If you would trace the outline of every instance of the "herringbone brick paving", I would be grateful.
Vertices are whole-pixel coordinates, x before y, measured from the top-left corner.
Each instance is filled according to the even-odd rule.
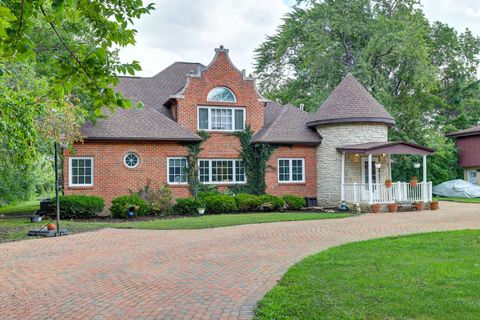
[[[257,302],[276,282],[291,265],[305,257],[326,248],[349,242],[385,236],[416,233],[420,232],[480,228],[480,205],[442,202],[440,211],[423,211],[419,213],[373,214],[343,219],[259,224],[210,229],[165,231],[107,229],[59,238],[39,239],[1,244],[0,285],[0,318],[7,319],[251,319]]]

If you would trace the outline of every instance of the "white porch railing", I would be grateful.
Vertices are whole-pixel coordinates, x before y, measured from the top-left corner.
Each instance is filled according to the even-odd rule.
[[[432,182],[418,182],[417,187],[412,187],[408,182],[396,182],[388,189],[384,183],[372,184],[372,203],[383,203],[406,202],[425,202],[432,201]],[[368,204],[370,203],[368,184],[356,183],[344,183],[344,197],[346,202]]]

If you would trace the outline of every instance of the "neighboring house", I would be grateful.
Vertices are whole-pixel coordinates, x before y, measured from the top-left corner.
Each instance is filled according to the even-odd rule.
[[[176,62],[151,78],[123,77],[116,89],[130,99],[144,102],[144,109],[116,109],[113,114],[105,110],[107,118],[84,126],[82,132],[86,141],[74,145],[75,154],[65,154],[65,194],[90,194],[102,196],[108,204],[115,197],[144,186],[149,179],[156,183],[164,182],[170,185],[175,197],[189,196],[186,172],[187,143],[202,140],[196,132],[206,130],[210,136],[201,146],[202,150],[199,155],[199,179],[202,183],[216,185],[222,190],[232,185],[245,183],[246,179],[239,140],[232,133],[250,127],[253,132],[252,143],[265,143],[277,146],[266,165],[266,192],[275,195],[291,194],[318,199],[320,205],[336,205],[342,200],[358,203],[386,203],[396,201],[429,201],[431,197],[431,183],[426,183],[426,155],[433,153],[431,149],[402,142],[388,142],[388,128],[394,125],[394,119],[351,74],[347,75],[314,115],[289,104],[282,105],[264,98],[257,91],[254,79],[236,68],[230,61],[227,48],[217,48],[212,62],[207,66],[197,63]],[[391,176],[390,154],[408,154],[424,155],[423,182],[414,190],[406,183],[399,182],[387,190],[383,181]]]
[[[448,134],[446,135],[449,137],[456,138],[457,146],[459,150],[459,164],[464,170],[464,180],[471,182],[471,183],[480,185],[480,174],[478,173],[480,169],[480,126],[475,127]]]

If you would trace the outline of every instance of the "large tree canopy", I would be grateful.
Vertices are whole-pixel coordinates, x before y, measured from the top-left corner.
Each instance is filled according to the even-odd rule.
[[[60,136],[68,142],[78,137],[65,133],[53,132],[39,135],[37,120],[50,114],[67,112],[72,105],[76,107],[74,114],[78,123],[82,118],[93,119],[101,115],[101,107],[130,107],[130,102],[114,91],[114,87],[118,82],[117,73],[134,74],[135,70],[141,70],[138,62],[123,64],[119,62],[115,48],[135,43],[135,30],[130,27],[133,20],[152,10],[152,4],[144,6],[140,0],[11,0],[0,2],[0,107],[0,152],[8,154],[19,163],[25,163],[35,159],[36,146],[39,136],[42,140],[55,138]]]
[[[84,120],[94,120],[101,115],[101,108],[131,107],[130,101],[114,91],[114,87],[119,81],[117,74],[134,74],[140,67],[138,62],[120,63],[117,53],[118,48],[135,43],[135,32],[132,21],[153,10],[153,4],[144,5],[141,0],[8,0],[0,2],[0,153],[2,157],[0,164],[0,178],[4,186],[0,190],[0,205],[13,200],[29,198],[34,193],[49,192],[42,174],[52,174],[50,163],[54,142],[70,143],[80,139],[79,129]]]
[[[400,139],[428,145],[438,150],[429,163],[430,177],[436,182],[454,178],[457,174],[457,157],[454,143],[443,136],[445,132],[478,124],[480,117],[480,88],[477,76],[480,48],[480,39],[467,30],[459,34],[456,30],[441,22],[430,23],[424,15],[418,0],[326,0],[322,1],[309,1],[306,8],[297,8],[285,18],[277,33],[271,36],[257,49],[256,70],[262,92],[271,98],[305,105],[305,109],[314,112],[348,72],[353,73],[396,119],[396,125],[390,132],[391,139]],[[410,175],[418,174],[412,167],[412,157],[404,157],[394,166],[394,178],[399,179],[408,179]]]

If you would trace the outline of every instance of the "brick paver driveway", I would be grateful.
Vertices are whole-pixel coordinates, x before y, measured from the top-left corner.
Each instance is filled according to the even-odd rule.
[[[348,242],[384,236],[430,231],[480,228],[480,205],[451,203],[441,203],[442,209],[436,212],[408,213],[369,215],[344,219],[262,224],[200,230],[170,231],[124,230],[107,229],[60,238],[32,240],[1,244],[0,295],[0,318],[5,319],[200,319],[251,318],[257,301],[268,291],[291,265],[304,257],[326,248]]]

